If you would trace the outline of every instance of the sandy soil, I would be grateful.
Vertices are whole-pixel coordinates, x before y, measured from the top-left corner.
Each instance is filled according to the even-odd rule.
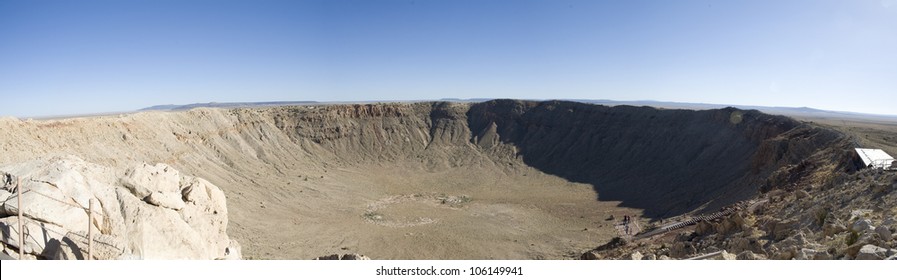
[[[233,199],[237,211],[231,211],[234,237],[247,242],[243,254],[256,258],[308,258],[325,253],[360,252],[379,259],[555,259],[570,258],[597,241],[611,238],[614,234],[610,221],[604,221],[609,215],[638,214],[638,210],[619,208],[614,202],[598,202],[590,186],[574,183],[530,169],[521,171],[522,175],[500,175],[481,169],[456,169],[434,172],[410,168],[375,167],[328,169],[323,175],[313,174],[307,182],[298,177],[285,186],[276,179],[261,184],[271,192],[277,193],[277,200],[242,197]]]

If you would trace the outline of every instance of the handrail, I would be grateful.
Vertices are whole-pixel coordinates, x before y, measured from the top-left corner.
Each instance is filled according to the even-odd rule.
[[[18,218],[17,224],[19,237],[18,251],[20,260],[24,259],[25,223],[22,198],[25,193],[29,193],[36,194],[54,201],[76,208],[87,211],[88,217],[87,234],[86,238],[87,248],[87,260],[93,259],[94,251],[93,244],[95,243],[93,231],[94,214],[104,218],[108,218],[108,216],[95,210],[95,198],[90,198],[88,207],[86,208],[78,204],[61,200],[50,195],[42,193],[33,189],[23,191],[24,187],[21,183],[21,178],[15,175],[16,179],[16,185],[15,185],[17,201],[16,210]],[[61,235],[68,235],[70,232],[74,236],[79,236],[79,233],[69,230],[65,234],[51,230],[42,225],[41,228],[44,230],[51,231]],[[116,245],[106,242],[100,241],[96,243],[111,247],[118,251],[123,250]],[[43,183],[59,188],[54,184],[49,182],[37,180],[29,178],[30,182]],[[86,251],[78,245],[77,249],[80,251]]]
[[[702,221],[711,221],[731,214],[739,210],[743,206],[748,203],[750,203],[749,207],[766,202],[765,200],[763,201],[745,201],[737,203],[732,207],[727,208],[709,215],[703,215],[703,214],[685,221],[668,224],[648,232],[636,235],[635,238],[638,239],[647,238],[652,236],[669,232],[675,230],[683,228],[687,226],[694,225]]]

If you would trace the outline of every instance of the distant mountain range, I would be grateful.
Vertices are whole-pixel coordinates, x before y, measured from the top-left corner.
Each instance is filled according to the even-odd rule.
[[[280,106],[301,105],[316,104],[316,101],[278,101],[274,102],[238,102],[220,103],[216,102],[204,103],[197,103],[182,105],[176,105],[172,104],[164,105],[157,105],[137,110],[139,111],[178,111],[187,110],[204,107],[211,108],[229,108],[252,107],[263,107]]]
[[[602,99],[561,99],[561,100],[610,106],[626,105],[633,106],[646,106],[659,108],[703,110],[730,107],[735,107],[741,109],[756,110],[771,114],[804,117],[850,119],[855,119],[890,122],[897,122],[897,115],[887,115],[823,110],[806,107],[789,107],[755,106],[676,102],[670,102],[647,100],[621,101]],[[422,102],[435,100],[398,100],[396,101],[373,101],[339,102],[294,101],[261,102],[199,103],[180,105],[160,105],[144,108],[137,111],[179,111],[202,107],[221,108],[260,107],[301,105],[322,104],[387,102]],[[438,101],[457,102],[484,102],[493,98],[475,98],[471,99],[443,98]]]
[[[704,110],[731,107],[748,110],[757,110],[768,114],[783,115],[795,117],[833,118],[842,119],[855,119],[879,121],[893,122],[897,122],[897,115],[872,114],[852,112],[823,110],[806,107],[786,107],[764,106],[734,105],[698,103],[671,102],[655,101],[647,100],[631,101],[597,100],[583,99],[573,99],[572,101],[610,106],[624,105],[637,106],[647,106],[660,108]]]

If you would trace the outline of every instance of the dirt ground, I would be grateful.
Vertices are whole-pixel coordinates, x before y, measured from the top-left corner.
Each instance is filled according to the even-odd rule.
[[[610,215],[639,214],[638,210],[617,207],[617,203],[597,201],[591,186],[573,183],[530,169],[522,170],[520,175],[508,175],[480,169],[455,169],[433,172],[413,167],[371,166],[358,168],[336,168],[308,176],[308,182],[297,176],[284,187],[281,179],[271,178],[260,184],[263,193],[277,193],[275,201],[258,195],[251,197],[238,191],[232,200],[235,210],[231,212],[233,236],[244,243],[244,254],[250,258],[271,259],[305,259],[328,253],[358,252],[379,259],[569,259],[598,241],[613,238],[612,221],[605,221]]]

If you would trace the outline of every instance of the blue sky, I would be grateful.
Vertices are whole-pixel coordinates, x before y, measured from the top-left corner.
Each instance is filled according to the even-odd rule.
[[[159,104],[299,100],[335,101],[461,98],[590,99],[645,100],[802,107],[896,115],[897,77],[897,0],[814,1],[530,1],[466,0],[438,1],[92,1],[0,0],[0,116],[37,116],[133,110]]]

